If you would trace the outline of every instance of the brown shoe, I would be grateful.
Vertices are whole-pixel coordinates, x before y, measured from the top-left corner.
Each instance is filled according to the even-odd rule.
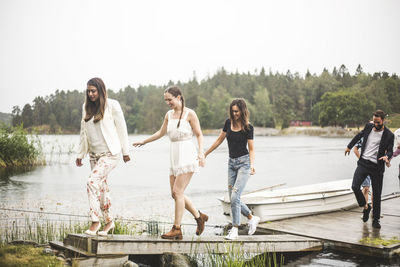
[[[205,225],[206,224],[204,223],[208,221],[208,217],[207,215],[202,213],[199,211],[200,216],[198,217],[200,218],[195,218],[195,219],[197,223],[196,235],[201,235],[204,230]]]
[[[165,239],[182,240],[183,238],[181,228],[182,227],[178,226],[173,225],[172,229],[167,233],[162,235],[161,238]]]

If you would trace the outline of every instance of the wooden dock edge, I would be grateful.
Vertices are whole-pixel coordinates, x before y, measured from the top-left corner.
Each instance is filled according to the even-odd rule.
[[[272,235],[265,235],[241,236],[235,241],[226,240],[221,236],[190,237],[186,237],[182,240],[166,240],[159,237],[117,235],[105,237],[93,237],[82,234],[70,234],[64,240],[64,244],[53,244],[69,249],[73,248],[75,253],[79,253],[86,256],[128,255],[160,255],[171,252],[183,254],[212,253],[227,253],[232,251],[257,253],[272,252],[289,252],[318,251],[322,250],[323,246],[322,242],[316,238],[302,237],[288,234]]]
[[[385,259],[391,259],[399,255],[400,255],[400,244],[396,244],[396,246],[380,247],[366,246],[362,244],[355,244],[343,242],[324,240],[324,246],[331,249],[343,252],[349,253],[355,253],[361,255],[377,257]]]
[[[73,265],[78,267],[97,266],[121,266],[128,261],[130,255],[143,255],[161,258],[168,254],[183,254],[187,255],[213,253],[217,254],[232,253],[236,254],[247,253],[261,254],[266,253],[305,252],[314,251],[321,251],[323,247],[322,243],[319,239],[302,237],[288,234],[278,235],[268,235],[240,236],[238,240],[230,241],[221,236],[190,237],[186,237],[182,240],[166,240],[159,237],[145,236],[114,235],[105,237],[89,236],[82,234],[70,234],[61,242],[57,241],[49,242],[52,248],[63,252],[66,257],[70,258]]]
[[[72,266],[79,267],[100,266],[105,267],[110,266],[123,266],[124,263],[128,261],[130,255],[119,255],[99,256],[69,245],[65,245],[63,242],[55,241],[48,242],[52,248],[63,252],[66,257],[71,259]]]
[[[64,244],[63,242],[55,241],[54,241],[49,242],[49,243],[51,247],[57,250],[61,250],[64,251],[67,257],[73,257],[73,258],[82,256],[89,257],[96,256],[96,255],[87,251],[77,248],[73,246]]]
[[[234,251],[240,252],[241,251],[253,253],[280,252],[320,251],[323,247],[321,241],[314,241],[284,242],[266,242],[262,243],[240,242],[232,242],[228,241],[224,242],[202,242],[191,244],[186,244],[175,241],[160,243],[133,243],[119,243],[99,242],[97,245],[97,251],[96,255],[115,255],[119,254],[140,255],[160,255],[165,253],[194,254],[200,254],[211,253],[222,254]]]
[[[322,249],[327,248],[343,252],[369,256],[378,257],[386,259],[390,259],[396,256],[400,256],[400,243],[395,244],[387,246],[381,246],[379,247],[362,244],[357,244],[329,239],[319,238],[309,235],[291,231],[278,230],[274,229],[264,228],[261,226],[256,230],[262,233],[275,234],[289,234],[301,237],[312,238],[320,240],[322,243]]]

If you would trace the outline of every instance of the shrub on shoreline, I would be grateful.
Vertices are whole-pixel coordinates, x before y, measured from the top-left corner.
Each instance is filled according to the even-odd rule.
[[[39,139],[37,137],[30,135],[24,130],[22,126],[14,127],[9,127],[5,125],[0,125],[0,168],[13,167],[26,166],[43,165],[45,162],[42,155],[41,146]]]
[[[0,247],[0,266],[8,267],[23,266],[48,266],[61,267],[65,266],[62,262],[55,258],[57,257],[55,256],[43,254],[43,247],[35,247],[31,245],[8,245],[2,244]]]

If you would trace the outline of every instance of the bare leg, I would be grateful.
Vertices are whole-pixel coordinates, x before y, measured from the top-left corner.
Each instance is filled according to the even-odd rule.
[[[373,194],[371,194],[371,206],[373,206]]]
[[[200,214],[196,208],[194,206],[191,201],[188,197],[184,195],[185,203],[185,209],[189,211],[195,218],[197,218],[201,215]],[[173,187],[175,183],[176,177],[171,175],[170,178],[171,195],[172,194],[173,194]],[[172,195],[173,199],[175,197]]]
[[[185,203],[185,209],[189,211],[195,218],[198,218],[200,215],[199,211],[195,208],[191,201],[188,197],[184,195]]]
[[[193,173],[185,173],[176,177],[174,176],[170,176],[170,183],[172,196],[175,201],[175,216],[174,225],[179,226],[181,223],[183,212],[185,208],[192,213],[194,217],[199,217],[200,215],[191,202],[184,194],[184,191],[189,183]]]
[[[94,231],[98,229],[99,227],[100,222],[97,221],[96,223],[94,220],[89,228],[89,230]]]
[[[369,186],[364,186],[362,189],[362,191],[366,201],[367,204],[368,202],[369,195],[368,197],[369,193]]]

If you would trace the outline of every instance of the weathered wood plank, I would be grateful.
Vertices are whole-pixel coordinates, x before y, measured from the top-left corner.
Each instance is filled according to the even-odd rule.
[[[88,252],[79,248],[56,241],[51,241],[49,243],[51,247],[56,249],[59,250],[63,250],[66,254],[66,255],[74,257],[83,256],[88,256],[86,257],[95,256],[95,254]]]
[[[240,236],[236,241],[226,241],[222,236],[199,237],[184,237],[184,239],[178,241],[161,239],[160,237],[142,236],[135,236],[117,235],[105,237],[89,237],[85,235],[71,234],[68,238],[79,240],[87,238],[92,240],[93,252],[97,255],[112,255],[141,254],[162,254],[168,252],[185,253],[183,254],[196,253],[205,253],[209,252],[218,253],[224,253],[233,249],[239,250],[245,252],[285,252],[308,251],[322,250],[322,242],[316,239],[290,235],[266,235]]]
[[[98,240],[97,247],[97,255],[112,254],[161,254],[166,252],[187,253],[205,253],[209,252],[216,253],[224,253],[237,250],[248,252],[285,252],[317,250],[320,250],[322,246],[321,242],[317,240],[281,240],[273,238],[264,237],[264,241],[245,239],[229,242],[221,238],[220,240],[213,239],[182,241],[178,241],[160,242],[160,240],[155,240],[148,242],[106,242],[102,240]]]
[[[68,235],[68,237],[64,239],[64,243],[65,245],[69,245],[77,248],[81,250],[91,252],[91,240],[90,236],[86,235]]]

